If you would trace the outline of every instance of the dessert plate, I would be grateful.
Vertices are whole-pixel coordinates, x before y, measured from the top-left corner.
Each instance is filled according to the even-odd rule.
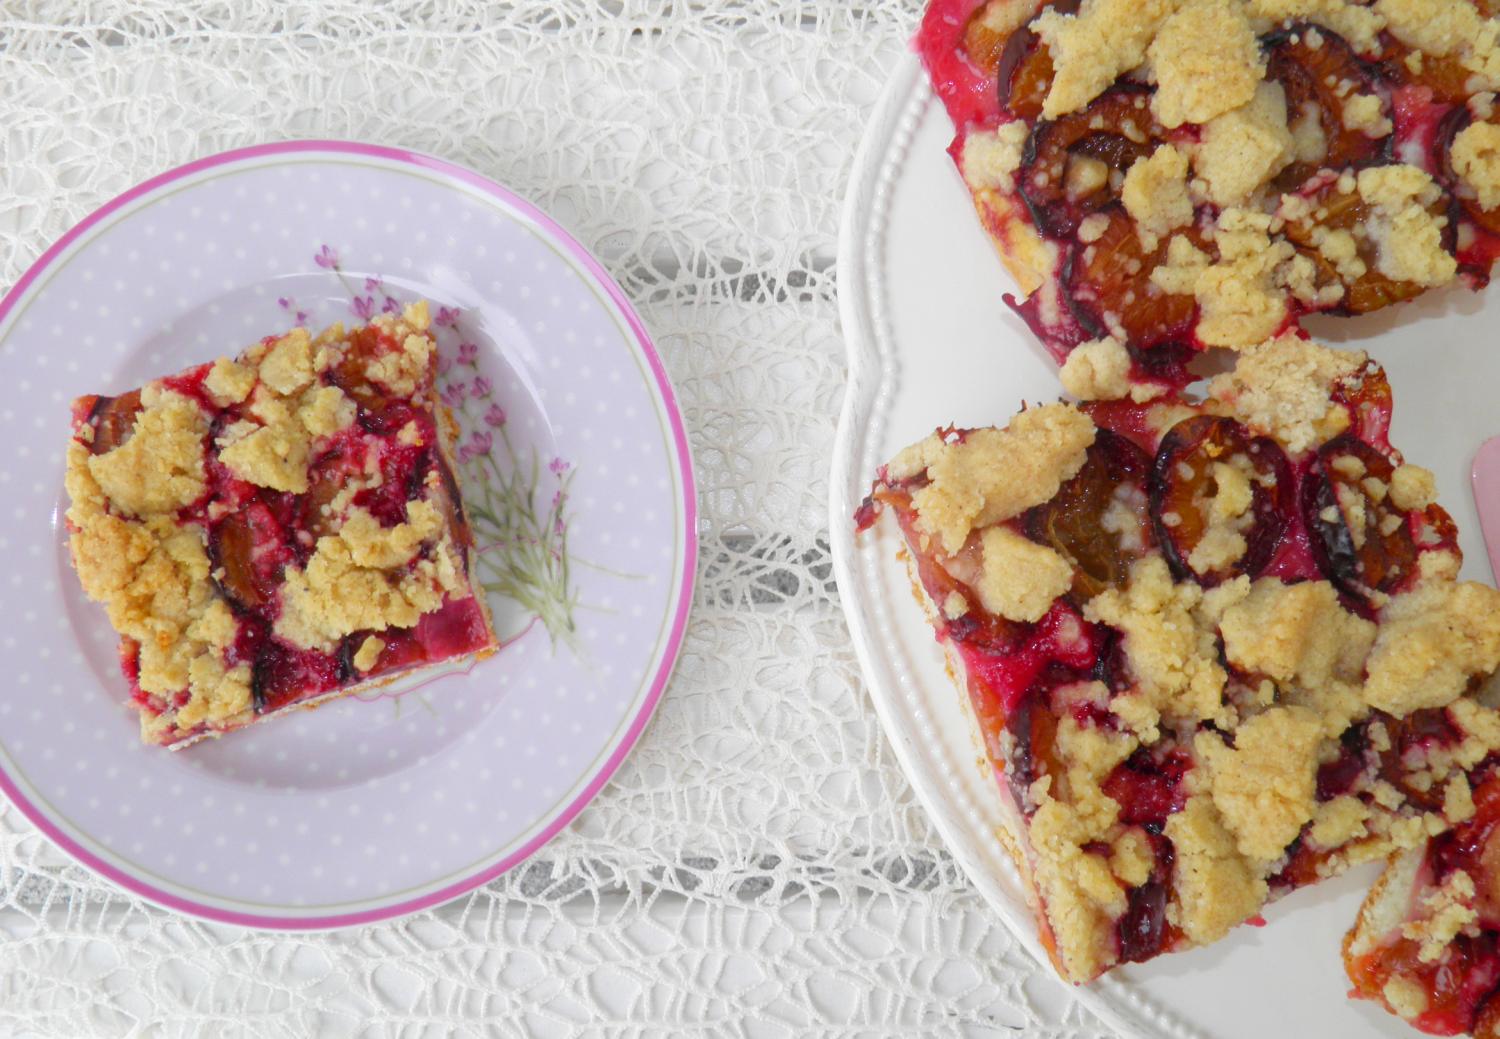
[[[954,132],[914,56],[899,63],[858,153],[844,211],[838,274],[850,375],[833,461],[831,500],[832,547],[841,596],[873,701],[902,765],[958,862],[1050,975],[1018,877],[997,835],[1005,828],[1004,800],[981,747],[966,695],[954,685],[916,599],[890,519],[856,539],[852,518],[880,463],[940,425],[981,426],[1005,422],[1025,401],[1047,401],[1062,395],[1055,365],[1001,297],[1016,290],[983,233],[946,150]],[[1293,894],[1267,909],[1268,927],[1241,926],[1217,945],[1122,968],[1071,994],[1125,1034],[1147,1036],[1260,1037],[1268,1034],[1410,1036],[1410,1027],[1371,1004],[1349,1001],[1339,945],[1378,869],[1373,865]],[[1385,366],[1396,395],[1392,438],[1411,460],[1435,470],[1440,498],[1460,526],[1465,578],[1492,580],[1468,481],[1475,450],[1500,427],[1493,399],[1500,366],[1491,331],[1500,317],[1500,298],[1455,287],[1362,319],[1322,318],[1307,324],[1318,339],[1365,349]]]
[[[200,160],[147,181],[94,212],[44,253],[0,303],[0,422],[10,458],[0,473],[9,500],[1,546],[10,562],[0,609],[0,645],[8,680],[0,696],[0,787],[28,818],[85,865],[156,903],[209,919],[275,929],[330,928],[387,919],[457,896],[517,865],[575,816],[610,777],[641,733],[663,691],[683,635],[696,567],[695,496],[688,446],[670,385],[641,321],[596,259],[547,216],[500,185],[451,163],[392,148],[311,140],[253,147]],[[294,326],[357,320],[420,297],[431,301],[444,369],[439,384],[463,431],[456,457],[502,651],[468,670],[336,702],[177,753],[140,745],[103,608],[85,599],[67,558],[62,471],[72,397],[87,392],[113,393]]]

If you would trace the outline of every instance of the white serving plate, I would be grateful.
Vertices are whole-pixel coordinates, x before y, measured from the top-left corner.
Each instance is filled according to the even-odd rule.
[[[983,894],[1050,973],[1014,868],[996,835],[1004,825],[1004,798],[984,758],[965,696],[950,680],[898,554],[899,536],[889,518],[857,538],[850,517],[870,486],[876,467],[938,426],[1003,424],[1024,402],[1056,399],[1061,393],[1055,366],[1000,297],[1016,288],[982,231],[946,150],[954,130],[913,55],[907,55],[895,70],[855,161],[843,218],[838,277],[850,372],[831,475],[832,544],[841,596],[874,705],[911,781],[955,857]],[[1373,864],[1269,906],[1264,929],[1244,925],[1214,946],[1119,969],[1072,994],[1117,1029],[1131,1035],[1262,1039],[1266,1036],[1415,1036],[1416,1032],[1370,1003],[1349,1001],[1339,944],[1377,870]],[[1500,430],[1493,387],[1500,385],[1500,298],[1454,287],[1361,320],[1319,319],[1308,327],[1324,341],[1358,344],[1384,364],[1396,393],[1392,440],[1410,459],[1434,470],[1442,501],[1459,524],[1467,579],[1492,580],[1468,483],[1477,445]]]

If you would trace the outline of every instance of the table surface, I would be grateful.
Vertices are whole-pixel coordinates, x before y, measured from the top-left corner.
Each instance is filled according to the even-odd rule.
[[[0,287],[11,284],[51,241],[101,202],[160,170],[227,148],[291,137],[339,137],[410,147],[466,164],[543,205],[601,257],[641,310],[678,390],[699,471],[703,548],[693,618],[676,676],[639,748],[590,808],[525,866],[458,901],[398,922],[329,935],[275,936],[197,922],[145,905],[72,864],[8,805],[0,805],[0,1035],[159,1034],[582,1034],[1099,1036],[1104,1030],[1017,943],[957,870],[909,789],[873,716],[848,639],[828,558],[826,467],[845,376],[834,281],[838,216],[853,152],[890,68],[916,24],[919,2],[556,0],[515,4],[442,2],[208,3],[36,0],[0,5]]]

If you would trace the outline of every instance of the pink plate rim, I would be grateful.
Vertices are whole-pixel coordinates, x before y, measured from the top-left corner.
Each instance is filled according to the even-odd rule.
[[[262,144],[228,150],[181,165],[146,180],[105,203],[68,230],[37,259],[0,300],[0,323],[30,286],[71,243],[110,214],[168,184],[212,168],[269,156],[314,152],[360,155],[409,164],[446,175],[491,195],[529,219],[591,274],[625,319],[645,357],[662,397],[676,447],[683,488],[684,560],[675,613],[661,662],[645,699],[618,746],[582,792],[534,837],[502,860],[448,886],[410,900],[360,912],[312,917],[288,917],[226,910],[173,895],[116,868],[71,839],[22,793],[6,772],[0,769],[0,789],[28,820],[77,861],[120,886],[158,905],[205,919],[247,927],[281,931],[314,931],[360,926],[394,919],[452,900],[496,878],[526,860],[570,822],[608,782],[635,745],[658,704],[677,660],[691,607],[698,553],[696,485],[690,446],[673,389],[650,336],[627,296],[598,259],[549,215],[507,187],[456,163],[403,148],[334,139],[304,139]]]

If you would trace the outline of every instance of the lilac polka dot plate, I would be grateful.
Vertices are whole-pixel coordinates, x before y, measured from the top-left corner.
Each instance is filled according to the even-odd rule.
[[[329,928],[386,919],[452,898],[515,866],[568,822],[606,782],[637,739],[662,692],[682,638],[696,566],[695,500],[688,446],[670,385],[641,322],[599,263],[551,219],[501,186],[444,161],[393,149],[335,142],[290,142],[225,153],[165,173],[116,198],[62,236],[0,302],[0,428],[11,459],[0,471],[8,512],[0,543],[9,562],[0,609],[0,642],[9,679],[0,693],[0,787],[26,816],[81,862],[151,901],[206,918],[268,928]],[[356,321],[420,297],[432,301],[443,394],[462,426],[458,466],[502,651],[471,668],[300,712],[176,753],[140,744],[104,609],[84,598],[67,557],[62,473],[71,399],[86,392],[115,393],[294,326]]]

